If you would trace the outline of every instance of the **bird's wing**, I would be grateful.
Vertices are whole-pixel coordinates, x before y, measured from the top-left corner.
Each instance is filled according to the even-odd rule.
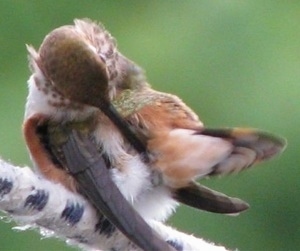
[[[68,139],[61,149],[66,159],[66,165],[70,173],[78,183],[79,187],[82,192],[96,208],[99,212],[103,213],[108,220],[133,242],[144,250],[152,251],[153,250],[170,251],[174,249],[161,239],[150,227],[128,202],[121,193],[115,184],[112,180],[103,156],[98,153],[93,143],[86,137],[73,130],[69,135]]]
[[[80,129],[73,125],[64,125],[52,127],[48,125],[49,121],[45,116],[37,114],[27,120],[24,124],[24,134],[28,148],[35,163],[39,167],[39,171],[49,179],[55,182],[59,182],[71,190],[77,190],[84,194],[95,207],[100,215],[103,215],[103,221],[99,223],[99,229],[94,229],[101,234],[112,234],[116,227],[135,244],[144,250],[171,250],[175,250],[158,236],[135,210],[123,196],[111,178],[104,156],[97,152],[96,148],[92,142],[87,139],[88,134],[84,132],[84,137],[79,136],[72,130]]]
[[[172,192],[173,198],[179,202],[192,207],[202,210],[215,213],[226,214],[235,214],[243,211],[249,208],[249,205],[245,202],[237,198],[230,197],[222,193],[213,190],[206,187],[195,182],[191,182],[186,186],[178,189],[174,189]]]

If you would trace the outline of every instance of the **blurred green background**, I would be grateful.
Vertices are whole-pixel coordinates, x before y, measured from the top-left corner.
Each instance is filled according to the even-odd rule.
[[[300,207],[299,162],[300,137],[298,136],[300,121],[300,1],[249,0],[157,1],[57,1],[49,0],[15,1],[1,0],[0,8],[0,155],[5,159],[19,165],[31,165],[21,133],[21,126],[27,91],[26,81],[29,75],[25,46],[26,42],[38,47],[45,35],[54,28],[71,23],[74,18],[86,17],[103,22],[108,29],[117,39],[121,52],[145,68],[149,81],[156,89],[177,94],[198,113],[208,126],[248,126],[261,128],[285,136],[289,143],[288,149],[280,158],[238,175],[203,181],[206,185],[231,195],[243,198],[251,204],[251,209],[237,217],[224,216],[201,212],[182,206],[168,222],[173,226],[184,231],[224,245],[229,248],[243,250],[298,250],[300,245]],[[29,251],[56,250],[66,251],[75,249],[67,246],[64,242],[51,239],[43,239],[35,231],[19,232],[12,230],[13,223],[0,222],[0,250],[6,251],[17,250]]]

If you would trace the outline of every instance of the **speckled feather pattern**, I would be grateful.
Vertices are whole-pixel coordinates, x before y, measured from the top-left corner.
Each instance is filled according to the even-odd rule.
[[[124,138],[112,122],[98,109],[87,105],[74,102],[60,94],[56,89],[44,70],[39,51],[35,51],[32,47],[28,47],[32,75],[28,81],[29,91],[25,114],[25,122],[37,114],[42,114],[58,125],[68,122],[78,122],[92,119],[97,122],[91,129],[91,136],[99,151],[107,155],[111,164],[111,177],[124,196],[134,207],[145,220],[163,222],[172,214],[178,204],[173,198],[173,192],[177,189],[186,187],[197,178],[201,178],[208,175],[232,173],[243,170],[260,161],[268,159],[281,152],[285,144],[285,140],[254,130],[232,129],[207,130],[194,112],[188,107],[177,96],[153,90],[147,82],[142,69],[118,52],[115,41],[102,25],[98,25],[88,20],[75,20],[75,26],[65,26],[75,32],[80,44],[99,57],[104,64],[108,82],[108,95],[110,100],[139,135],[145,140],[150,157],[150,163],[144,163],[134,149]],[[76,221],[82,207],[78,206],[76,210],[77,214],[71,217],[71,223]],[[100,221],[99,225],[106,226],[106,221]],[[68,218],[68,208],[63,216]],[[26,204],[30,206],[34,197]],[[214,203],[219,203],[217,198]]]
[[[168,218],[178,204],[171,197],[170,191],[163,186],[152,183],[152,176],[158,176],[142,162],[137,154],[132,154],[132,151],[128,152],[130,148],[113,124],[101,113],[98,109],[73,102],[59,94],[49,82],[39,65],[39,54],[32,47],[28,47],[30,63],[32,71],[32,75],[28,81],[29,91],[26,107],[25,116],[25,121],[32,116],[36,114],[42,114],[47,116],[57,123],[64,123],[67,121],[82,121],[95,116],[99,122],[92,133],[95,141],[99,145],[99,149],[104,149],[114,167],[111,171],[113,179],[127,200],[132,203],[139,213],[146,218],[164,221]],[[114,39],[102,27],[88,21],[76,20],[74,28],[87,37],[87,38],[105,60],[108,65],[115,65],[117,71],[121,71],[122,65],[119,68],[113,61],[121,58],[116,50]],[[113,77],[109,85],[113,86],[117,85]],[[116,91],[111,92],[116,94]],[[137,72],[137,79],[139,74]]]

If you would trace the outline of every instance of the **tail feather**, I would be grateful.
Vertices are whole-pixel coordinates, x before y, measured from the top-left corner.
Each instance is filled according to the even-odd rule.
[[[174,188],[185,187],[190,181],[210,175],[220,174],[224,175],[229,173],[241,171],[255,164],[272,158],[282,152],[287,142],[280,137],[271,134],[267,132],[261,131],[254,129],[234,128],[230,129],[203,129],[199,130],[183,129],[174,129],[169,132],[162,132],[157,136],[149,140],[147,147],[154,157],[153,167],[160,171],[163,175],[164,180],[167,185]]]
[[[238,172],[242,170],[260,162],[268,160],[272,158],[281,153],[284,149],[286,145],[286,140],[280,137],[267,132],[262,131],[254,129],[242,128],[228,128],[224,129],[205,129],[198,134],[214,137],[222,138],[231,142],[234,147],[232,152],[227,158],[223,160],[219,163],[214,166],[212,171],[209,175],[220,174],[225,174],[233,172]]]

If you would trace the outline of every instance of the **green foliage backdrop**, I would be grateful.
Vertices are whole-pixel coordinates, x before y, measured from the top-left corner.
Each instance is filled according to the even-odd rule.
[[[241,174],[223,178],[202,181],[207,185],[229,194],[243,198],[251,204],[250,210],[237,217],[223,216],[200,212],[182,206],[170,220],[170,224],[185,231],[239,250],[296,250],[300,245],[300,220],[299,213],[300,201],[299,169],[300,163],[299,158],[300,140],[298,135],[300,122],[300,1],[221,0],[169,1],[70,1],[34,0],[30,1],[14,0],[1,0],[0,5],[0,152],[2,157],[20,165],[31,165],[21,133],[21,126],[25,101],[27,92],[26,81],[29,75],[25,46],[26,42],[38,47],[45,35],[55,27],[71,23],[74,18],[87,17],[102,22],[117,39],[121,51],[146,69],[149,81],[157,89],[180,95],[200,116],[208,126],[249,126],[261,128],[286,136],[290,144],[282,157]],[[58,250],[65,251],[74,249],[66,246],[64,242],[51,239],[43,239],[35,232],[17,232],[12,230],[13,223],[0,222],[0,250],[8,251],[15,250]]]

